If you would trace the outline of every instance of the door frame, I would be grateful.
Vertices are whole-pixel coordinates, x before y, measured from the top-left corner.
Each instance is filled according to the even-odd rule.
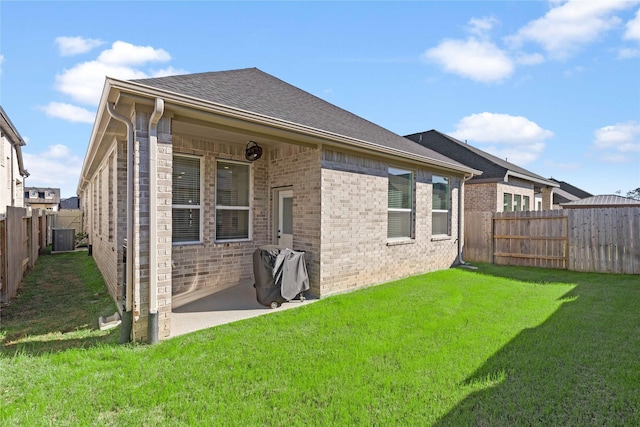
[[[281,217],[281,211],[280,207],[282,198],[288,195],[293,198],[293,186],[288,186],[286,187],[281,187],[273,189],[272,228],[272,242],[275,246],[279,244],[279,228]]]

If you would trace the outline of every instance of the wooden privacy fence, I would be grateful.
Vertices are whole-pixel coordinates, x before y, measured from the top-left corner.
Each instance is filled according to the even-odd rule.
[[[640,207],[613,207],[607,208],[573,209],[545,211],[511,212],[494,213],[476,212],[465,213],[464,258],[469,261],[486,262],[505,265],[517,265],[567,269],[576,271],[617,273],[624,274],[640,274]]]
[[[0,220],[0,301],[8,303],[16,294],[25,272],[36,264],[39,255],[50,242],[51,215],[44,211],[36,209],[31,210],[8,206],[6,216]]]

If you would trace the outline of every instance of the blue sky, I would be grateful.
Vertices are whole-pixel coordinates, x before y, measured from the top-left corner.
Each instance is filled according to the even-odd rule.
[[[105,75],[123,79],[255,67],[401,135],[437,129],[544,176],[566,181],[593,194],[625,193],[640,186],[640,1],[544,1],[302,2],[125,2],[40,2],[0,1],[0,103],[28,145],[22,149],[26,167],[31,174],[25,185],[60,187],[63,198],[75,195],[79,173],[88,143]]]

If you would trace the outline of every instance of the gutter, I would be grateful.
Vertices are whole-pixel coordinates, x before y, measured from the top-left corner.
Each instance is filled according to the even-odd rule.
[[[149,142],[149,172],[150,176],[149,185],[149,228],[150,242],[149,265],[149,307],[148,330],[148,339],[150,344],[158,343],[158,307],[157,288],[158,288],[157,259],[157,156],[158,124],[164,112],[164,100],[156,97],[154,110],[150,118],[148,130]]]
[[[466,266],[471,267],[463,260],[463,255],[464,239],[463,241],[464,233],[463,225],[464,223],[464,185],[466,181],[470,180],[473,176],[473,174],[463,176],[460,184],[460,188],[458,194],[458,249],[458,264],[462,266]]]
[[[135,315],[135,319],[139,318],[139,289],[135,293],[133,288],[137,288],[134,278],[134,249],[135,245],[133,229],[134,225],[134,131],[133,124],[129,118],[116,112],[114,106],[108,102],[105,103],[108,112],[111,117],[125,124],[127,131],[127,190],[126,213],[126,234],[127,244],[125,285],[125,299],[124,303],[120,339],[120,343],[125,343],[131,341],[131,334]],[[134,305],[134,295],[137,294],[137,298]]]

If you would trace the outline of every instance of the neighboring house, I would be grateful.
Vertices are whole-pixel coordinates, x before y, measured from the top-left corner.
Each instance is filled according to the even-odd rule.
[[[50,211],[58,211],[60,203],[60,189],[58,188],[25,187],[24,196],[24,206],[33,208],[34,209],[38,209]]]
[[[599,195],[590,197],[570,202],[562,203],[561,206],[564,209],[597,208],[622,207],[636,207],[640,206],[640,200],[630,198],[617,195]]]
[[[6,215],[6,206],[23,207],[23,198],[24,184],[25,180],[29,175],[28,171],[24,169],[21,147],[26,146],[25,142],[9,118],[4,109],[0,105],[0,216]]]
[[[80,201],[78,197],[74,196],[69,198],[63,199],[60,202],[60,209],[72,210],[76,210],[80,209]]]
[[[221,290],[236,284],[253,284],[252,252],[266,244],[280,244],[305,252],[312,294],[321,297],[428,271],[448,268],[456,263],[460,252],[458,202],[462,181],[478,172],[254,68],[127,81],[107,78],[77,190],[85,212],[85,224],[93,254],[113,297],[121,301],[123,276],[126,280],[123,326],[132,328],[132,339],[155,341],[170,335],[172,298],[189,292]],[[127,242],[126,265],[122,264],[124,238]]]
[[[544,178],[525,169],[494,156],[468,144],[435,130],[431,130],[406,136],[408,138],[434,151],[475,169],[482,171],[481,175],[475,176],[466,182],[464,197],[464,212],[476,212],[483,211],[494,212],[513,211],[550,210],[552,206],[552,197],[553,189],[560,186],[555,182]],[[536,194],[542,195],[536,201]]]
[[[551,177],[550,180],[558,184],[559,188],[554,189],[553,196],[553,209],[562,209],[561,204],[570,202],[594,196],[592,194],[571,185],[566,182],[557,180]]]

